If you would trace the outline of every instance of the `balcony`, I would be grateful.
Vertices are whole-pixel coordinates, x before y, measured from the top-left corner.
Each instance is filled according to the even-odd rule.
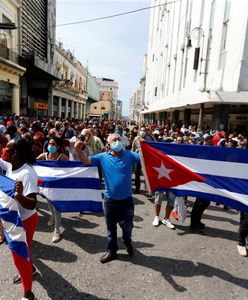
[[[0,46],[0,59],[4,59],[12,62],[16,64],[18,64],[18,57],[19,57],[18,53],[15,52],[7,47],[2,45],[1,43]]]

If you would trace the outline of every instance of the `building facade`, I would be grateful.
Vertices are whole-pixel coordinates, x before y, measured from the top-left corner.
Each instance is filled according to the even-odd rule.
[[[13,29],[5,29],[1,25],[0,34],[0,101],[1,113],[15,113],[19,115],[21,107],[24,103],[20,102],[20,93],[21,95],[20,81],[22,77],[26,70],[24,67],[20,66],[18,59],[19,36],[17,26],[18,28],[19,20],[20,2],[12,0],[0,1],[0,23],[3,25],[10,24],[14,23]]]
[[[52,98],[52,80],[60,80],[60,75],[55,66],[55,34],[56,12],[56,0],[20,0],[19,27],[19,63],[27,70],[22,78],[21,85],[22,91],[21,98],[26,109],[24,113],[48,116],[48,108]]]
[[[133,95],[130,100],[130,106],[129,115],[129,119],[136,122],[137,123],[139,123],[144,120],[144,115],[140,112],[145,110],[145,92],[146,80],[147,60],[147,55],[144,56],[144,60],[143,67],[142,76],[139,83],[139,87]]]
[[[57,71],[60,72],[60,81],[53,81],[52,90],[51,92],[52,96],[52,100],[49,104],[49,115],[55,115],[59,117],[66,118],[71,118],[80,119],[85,118],[86,110],[86,103],[88,98],[87,87],[87,72],[81,64],[73,55],[69,50],[65,50],[62,43],[58,43],[60,44],[55,48],[55,63]]]
[[[151,10],[146,77],[145,100],[145,108],[142,112],[146,121],[160,123],[168,120],[175,123],[181,122],[188,124],[193,121],[201,128],[208,125],[215,129],[227,128],[231,129],[240,128],[247,128],[248,120],[248,25],[248,8],[247,1],[223,0],[185,0],[166,3],[162,0],[153,0],[151,5],[156,7]]]
[[[93,105],[99,102],[100,98],[100,86],[95,77],[93,76],[88,72],[87,73],[87,85],[88,99],[86,103],[86,117],[90,117],[91,113],[95,112],[94,111],[94,109],[91,110],[91,105],[93,109],[95,107]]]
[[[100,101],[101,101],[105,102],[103,106],[100,105],[100,107],[105,107],[104,118],[109,119],[116,119],[116,111],[118,96],[118,83],[112,79],[104,78],[96,78],[96,79],[100,86]]]

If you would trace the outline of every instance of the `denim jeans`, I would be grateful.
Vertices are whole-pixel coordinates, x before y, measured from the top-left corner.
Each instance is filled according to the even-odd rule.
[[[117,236],[117,224],[118,222],[122,230],[122,239],[126,247],[130,247],[132,242],[131,238],[133,226],[134,210],[134,205],[132,196],[131,196],[124,200],[116,200],[109,198],[105,196],[104,205],[104,211],[107,228],[108,245],[107,249],[110,253],[114,254],[118,251]]]

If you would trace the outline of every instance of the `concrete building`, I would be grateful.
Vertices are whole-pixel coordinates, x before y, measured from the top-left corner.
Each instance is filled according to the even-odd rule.
[[[116,112],[116,119],[118,120],[122,119],[122,114],[123,102],[121,100],[117,100],[117,105],[115,110]]]
[[[129,115],[129,119],[132,121],[136,121],[134,122],[139,123],[144,120],[144,115],[139,112],[144,111],[145,107],[145,92],[146,80],[147,60],[147,55],[144,56],[144,60],[143,67],[142,76],[140,80],[140,85],[139,87],[133,95],[130,100],[130,106]]]
[[[209,125],[215,129],[227,128],[232,129],[237,127],[241,129],[247,128],[248,120],[248,11],[247,1],[243,0],[194,0],[168,1],[167,5],[165,0],[153,0],[150,6],[157,6],[151,10],[145,96],[145,104],[147,108],[143,112],[146,121],[161,123],[166,120],[176,123],[181,121],[188,125],[193,120],[200,128]]]
[[[96,79],[100,86],[100,101],[105,101],[111,103],[108,105],[107,106],[109,110],[104,113],[105,118],[110,119],[116,119],[116,111],[118,96],[118,83],[112,79],[104,78],[96,78]],[[104,105],[104,106],[106,110],[106,105]]]
[[[94,113],[94,109],[91,110],[91,106],[96,103],[99,102],[100,98],[100,86],[95,77],[93,76],[88,72],[87,73],[87,87],[88,99],[86,103],[86,117],[89,117],[91,112]]]
[[[49,104],[49,115],[55,115],[59,117],[65,118],[69,117],[79,119],[85,118],[86,110],[86,103],[88,98],[87,87],[87,72],[81,64],[73,55],[69,50],[65,50],[62,43],[58,43],[60,44],[55,48],[55,63],[57,71],[60,72],[61,76],[60,81],[53,81],[53,87],[51,92],[52,96],[52,100]]]
[[[20,107],[22,108],[24,106],[24,102],[20,102],[20,79],[26,71],[26,69],[18,64],[18,39],[19,37],[17,28],[13,30],[5,29],[0,29],[0,108],[1,106],[0,113],[16,113],[18,116],[20,113]],[[16,27],[18,27],[19,14],[20,6],[19,1],[10,0],[0,1],[0,24],[9,24],[14,23]]]
[[[56,70],[54,58],[55,50],[55,34],[56,12],[56,0],[20,0],[19,23],[19,63],[27,69],[27,70],[21,81],[22,91],[22,100],[26,109],[23,112],[30,114],[36,114],[45,116],[48,115],[48,103],[52,101],[52,81],[61,79],[58,71]]]

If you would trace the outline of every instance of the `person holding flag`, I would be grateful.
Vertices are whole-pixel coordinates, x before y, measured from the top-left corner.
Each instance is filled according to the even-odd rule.
[[[107,152],[97,154],[88,158],[82,151],[83,142],[79,141],[75,145],[80,161],[87,165],[92,165],[99,167],[103,170],[105,182],[104,203],[104,211],[107,228],[108,244],[106,253],[100,257],[100,263],[106,263],[116,258],[117,258],[117,252],[118,248],[117,241],[117,224],[118,222],[122,230],[122,238],[129,256],[133,255],[133,249],[131,237],[133,228],[134,206],[132,195],[132,166],[140,162],[139,154],[132,151],[124,150],[120,134],[113,133],[108,136],[108,142],[110,146],[110,150]]]
[[[28,259],[12,251],[13,260],[19,274],[13,278],[13,283],[16,284],[22,282],[24,294],[22,300],[35,299],[34,295],[32,292],[32,276],[36,273],[36,269],[32,263],[32,256],[31,247],[34,233],[38,223],[38,214],[35,208],[37,200],[36,197],[38,187],[37,184],[38,179],[36,173],[30,165],[35,162],[35,158],[31,155],[31,145],[23,138],[16,141],[11,139],[6,146],[6,151],[9,155],[9,162],[0,159],[0,168],[6,171],[6,176],[15,181],[15,192],[14,194],[18,208],[19,214],[24,228],[26,232],[26,239],[28,247],[29,257]]]

